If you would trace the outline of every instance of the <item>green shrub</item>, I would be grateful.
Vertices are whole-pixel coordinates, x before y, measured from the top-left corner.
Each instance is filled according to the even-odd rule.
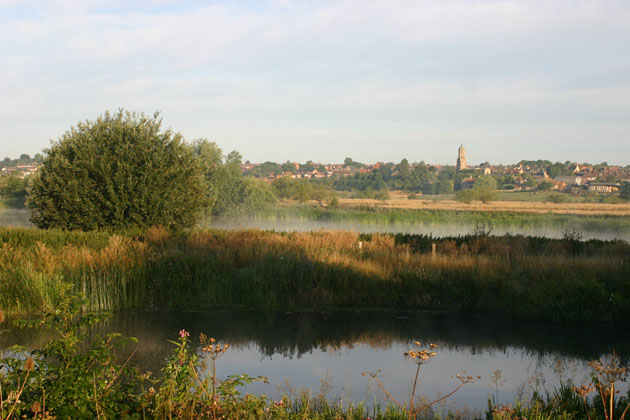
[[[161,122],[157,113],[152,117],[120,110],[114,114],[107,112],[95,121],[82,122],[68,131],[48,149],[41,168],[33,178],[27,201],[32,211],[32,221],[40,228],[59,228],[73,230],[124,229],[162,225],[171,228],[193,227],[197,222],[207,202],[207,194],[200,164],[191,147],[185,144],[181,135],[161,130]]]

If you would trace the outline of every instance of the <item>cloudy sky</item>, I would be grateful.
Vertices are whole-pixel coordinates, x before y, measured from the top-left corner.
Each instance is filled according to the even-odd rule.
[[[119,108],[151,113],[161,111],[164,125],[191,139],[204,137],[216,142],[226,151],[239,150],[246,160],[340,162],[347,156],[365,162],[401,160],[454,163],[458,145],[465,144],[470,162],[512,163],[524,158],[630,164],[630,2],[626,0],[378,0],[192,0],[188,1],[64,0],[21,1],[0,0],[0,157],[39,152],[76,123]]]

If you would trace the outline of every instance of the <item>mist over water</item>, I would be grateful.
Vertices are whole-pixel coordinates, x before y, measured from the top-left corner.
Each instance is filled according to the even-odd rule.
[[[450,237],[474,233],[481,227],[473,224],[459,223],[440,224],[430,223],[400,223],[384,224],[343,222],[327,220],[314,220],[294,218],[272,219],[264,219],[253,217],[215,217],[201,223],[202,227],[230,230],[247,229],[255,229],[281,231],[306,231],[333,230],[349,230],[361,233],[403,233],[429,235],[436,237]],[[536,236],[552,238],[561,238],[568,233],[579,232],[584,239],[590,239],[611,240],[618,239],[630,241],[630,232],[607,230],[579,230],[572,226],[566,226],[562,228],[540,227],[506,227],[500,226],[488,228],[482,225],[481,228],[494,235],[515,235]]]
[[[218,216],[203,221],[198,225],[203,228],[209,228],[230,230],[247,229],[255,229],[281,231],[292,231],[349,230],[361,233],[404,233],[430,235],[437,237],[449,237],[473,233],[480,228],[476,225],[464,223],[424,223],[420,220],[416,223],[393,223],[389,224],[375,223],[343,222],[328,220],[313,220],[305,218],[279,218],[269,219],[245,216],[239,217],[226,217]],[[536,236],[552,238],[561,238],[567,233],[578,232],[585,239],[611,240],[618,239],[630,241],[630,232],[626,231],[579,229],[569,225],[561,228],[543,227],[512,227],[498,226],[490,227],[482,226],[481,228],[494,235],[515,235]],[[25,227],[34,227],[29,220],[30,212],[26,209],[2,208],[0,212],[0,226]]]
[[[30,215],[30,211],[26,209],[4,208],[0,208],[0,226],[13,227],[33,227],[33,224],[29,221]]]

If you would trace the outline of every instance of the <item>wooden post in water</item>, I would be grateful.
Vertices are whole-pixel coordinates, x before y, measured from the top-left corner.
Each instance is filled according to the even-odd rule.
[[[432,258],[435,258],[436,256],[436,243],[432,243],[431,247],[432,253]]]

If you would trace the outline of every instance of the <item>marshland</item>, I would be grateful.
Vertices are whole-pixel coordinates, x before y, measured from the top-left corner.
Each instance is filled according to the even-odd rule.
[[[319,418],[408,418],[414,361],[404,356],[417,341],[439,345],[435,358],[421,368],[416,407],[439,398],[458,386],[456,375],[464,371],[482,377],[466,383],[452,397],[419,411],[417,415],[471,418],[502,415],[498,408],[522,399],[520,412],[541,418],[564,410],[569,419],[587,414],[571,387],[592,382],[590,361],[618,352],[624,364],[629,342],[625,332],[630,313],[630,244],[621,240],[584,239],[572,232],[559,239],[517,235],[495,236],[484,230],[452,237],[409,234],[356,233],[351,231],[281,232],[254,230],[195,230],[175,232],[159,227],[130,232],[79,232],[0,227],[3,286],[0,305],[10,316],[6,323],[25,317],[33,322],[46,313],[59,315],[60,302],[78,293],[87,297],[77,309],[89,312],[115,311],[112,319],[73,332],[97,341],[97,336],[118,333],[140,339],[110,351],[120,365],[130,353],[138,370],[155,372],[152,379],[184,381],[181,371],[173,377],[173,369],[157,373],[170,360],[184,360],[204,372],[200,364],[209,357],[195,341],[200,333],[212,334],[221,345],[229,343],[230,349],[216,361],[219,381],[229,380],[227,375],[244,373],[267,378],[243,382],[237,389],[252,395],[269,395],[270,401],[256,401],[258,409],[283,408],[272,417]],[[32,349],[46,347],[55,334],[44,328],[24,329],[11,325],[0,340]],[[146,391],[151,404],[141,409],[132,398],[118,404],[159,417],[167,412],[159,399]],[[177,400],[174,394],[165,397],[174,413],[184,407],[200,417],[207,401]],[[253,415],[257,409],[251,406],[233,407],[225,404],[221,416]],[[170,343],[184,328],[193,340],[182,347],[189,335]],[[594,397],[586,405],[594,413],[600,410]],[[361,373],[381,371],[375,379]],[[387,397],[387,392],[396,397],[401,407]],[[128,372],[130,382],[140,379]],[[625,405],[623,396],[616,404]]]

